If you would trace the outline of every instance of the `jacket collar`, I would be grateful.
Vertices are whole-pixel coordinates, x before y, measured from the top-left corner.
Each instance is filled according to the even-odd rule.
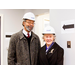
[[[47,53],[50,54],[51,57],[56,51],[58,47],[56,41],[52,47],[51,47]]]
[[[23,29],[19,32],[20,38],[20,39],[24,39],[22,38],[26,39],[23,34]],[[32,38],[31,39],[32,41],[35,37],[36,40],[37,36],[34,34],[35,33],[31,31]]]
[[[28,32],[23,29],[23,31],[22,31],[25,36],[27,37],[28,35],[27,34]],[[30,37],[31,36],[31,32],[29,32]]]

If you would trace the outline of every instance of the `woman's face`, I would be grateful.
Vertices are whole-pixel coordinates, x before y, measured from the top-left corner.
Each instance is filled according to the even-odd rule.
[[[52,34],[44,34],[44,41],[45,41],[47,45],[51,45],[51,43],[52,43],[54,39],[54,35]]]

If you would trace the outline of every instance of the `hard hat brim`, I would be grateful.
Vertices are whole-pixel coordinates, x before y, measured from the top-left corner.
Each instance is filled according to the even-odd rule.
[[[51,34],[55,35],[55,33],[42,33],[42,35],[47,34]]]
[[[25,20],[31,20],[35,22],[35,20],[29,19],[22,19]]]

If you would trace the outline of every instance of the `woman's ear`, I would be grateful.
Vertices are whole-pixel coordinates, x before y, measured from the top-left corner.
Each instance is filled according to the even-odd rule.
[[[53,40],[55,43],[55,40],[56,36],[54,34],[54,38]]]

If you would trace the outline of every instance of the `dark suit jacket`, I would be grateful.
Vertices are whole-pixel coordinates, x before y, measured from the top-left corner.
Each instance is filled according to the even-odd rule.
[[[42,65],[63,65],[63,56],[64,52],[63,48],[62,48],[55,42],[51,48],[49,50],[47,54],[46,54],[45,50],[46,52],[46,45],[45,45],[42,47],[41,48],[39,51],[39,64]]]

